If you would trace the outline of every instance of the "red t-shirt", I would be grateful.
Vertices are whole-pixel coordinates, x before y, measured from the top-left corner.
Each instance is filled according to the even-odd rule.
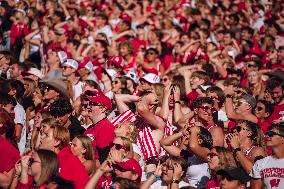
[[[282,114],[284,117],[284,104],[280,104],[282,105],[278,105],[274,106],[274,110],[273,114],[269,117],[268,121],[270,122],[268,123],[271,123],[275,120],[280,119],[278,118],[282,117]]]
[[[70,146],[68,146],[64,148],[57,154],[59,162],[59,173],[61,177],[68,180],[73,182],[75,187],[75,189],[83,189],[88,181],[90,179],[89,178],[88,174],[83,165],[77,157],[73,155],[71,151]]]
[[[93,125],[86,130],[84,134],[88,136],[92,139],[95,152],[95,156],[98,157],[98,155],[96,149],[99,148],[104,148],[110,145],[111,142],[113,142],[115,136],[114,131],[114,125],[106,118],[101,121],[94,125]]]
[[[0,173],[7,172],[8,172],[14,167],[16,163],[20,158],[20,156],[19,152],[10,142],[0,135]]]

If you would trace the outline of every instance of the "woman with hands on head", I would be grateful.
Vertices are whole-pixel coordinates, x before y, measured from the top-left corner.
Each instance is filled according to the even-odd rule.
[[[169,188],[173,189],[177,189],[191,186],[187,183],[186,172],[188,166],[185,160],[181,157],[176,157],[174,156],[169,158],[162,164],[159,163],[154,173],[142,184],[140,188],[143,189],[149,189],[147,188],[156,189],[165,189]]]
[[[53,151],[41,149],[37,151],[24,156],[19,160],[15,166],[16,171],[13,182],[11,186],[11,188],[15,188],[19,189],[42,188],[43,188],[47,185],[51,178],[56,177],[59,175],[59,162],[56,154]],[[17,179],[19,176],[19,180]]]
[[[182,157],[190,163],[187,169],[186,173],[190,186],[195,187],[205,188],[206,182],[209,179],[210,175],[207,162],[207,155],[212,147],[213,143],[212,137],[209,131],[203,127],[197,126],[197,121],[196,124],[190,128],[186,127],[181,131],[168,137],[161,140],[161,145],[170,155],[175,156]],[[179,148],[173,144],[175,141],[181,139],[182,137],[182,142]]]
[[[227,141],[229,141],[229,146],[232,148],[234,156],[246,172],[249,174],[252,169],[253,165],[255,161],[264,157],[267,156],[263,133],[260,127],[256,124],[252,122],[244,120],[242,120],[238,122],[234,133],[229,134],[227,137]]]

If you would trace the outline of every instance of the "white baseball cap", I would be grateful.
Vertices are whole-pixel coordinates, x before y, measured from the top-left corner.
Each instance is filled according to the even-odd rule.
[[[66,62],[67,60],[67,56],[66,52],[62,51],[58,51],[57,54],[60,60],[60,61],[62,64]]]
[[[126,72],[128,73],[124,76],[130,79],[136,83],[138,83],[138,78],[136,72],[132,71],[128,71],[130,72]]]
[[[140,77],[140,81],[142,79],[152,84],[155,84],[160,83],[160,77],[157,75],[152,73],[148,73],[145,75],[141,78]]]
[[[45,76],[43,74],[39,69],[35,68],[31,68],[26,72],[29,74],[36,76],[41,79]]]
[[[72,59],[67,59],[67,61],[63,64],[69,66],[77,70],[78,68],[78,62]]]
[[[110,76],[112,81],[116,80],[115,79],[118,75],[118,73],[113,69],[106,69],[106,73]]]

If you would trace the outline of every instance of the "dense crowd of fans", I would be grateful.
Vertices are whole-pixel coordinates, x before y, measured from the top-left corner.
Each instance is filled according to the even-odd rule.
[[[8,0],[0,0],[0,188],[21,189],[31,188],[66,189],[137,189],[176,189],[180,188],[217,189],[284,189],[284,0],[278,0]]]

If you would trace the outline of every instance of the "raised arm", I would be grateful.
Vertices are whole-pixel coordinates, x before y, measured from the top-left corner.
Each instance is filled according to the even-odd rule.
[[[161,117],[157,116],[152,112],[150,111],[148,107],[150,105],[144,101],[139,101],[137,104],[137,110],[140,116],[141,116],[149,123],[155,128],[160,130],[163,131],[166,123],[164,121]]]
[[[164,93],[163,97],[162,106],[160,111],[159,114],[162,118],[166,120],[168,119],[169,111],[169,100],[172,88],[171,85],[169,85],[164,88]]]
[[[178,147],[173,145],[173,141],[174,142],[179,139],[183,136],[182,132],[180,132],[175,134],[174,134],[162,139],[160,142],[161,146],[165,150],[171,155],[174,156],[180,156],[181,149]]]
[[[115,94],[114,98],[116,102],[118,111],[120,112],[118,113],[122,113],[128,110],[129,110],[129,108],[127,104],[133,102],[137,102],[139,99],[139,97],[135,95],[121,94]]]

